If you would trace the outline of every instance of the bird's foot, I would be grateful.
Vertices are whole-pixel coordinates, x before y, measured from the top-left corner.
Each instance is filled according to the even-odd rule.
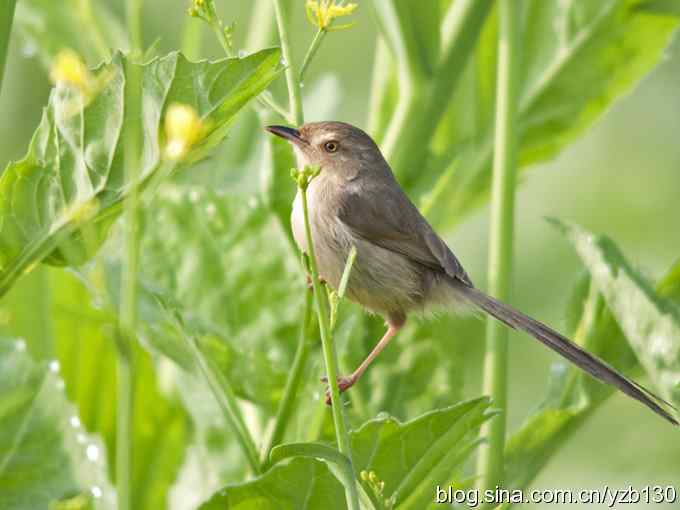
[[[358,378],[355,376],[351,375],[349,376],[338,376],[337,381],[339,392],[342,393],[351,387],[355,384]],[[327,388],[325,394],[325,401],[327,405],[331,405],[331,399],[330,388]],[[321,382],[328,383],[328,378],[325,376],[321,378]]]
[[[313,283],[312,279],[310,275],[306,275],[306,281],[307,287],[309,290],[313,290]],[[321,285],[325,285],[327,283],[326,282],[323,278],[319,278],[319,281]]]

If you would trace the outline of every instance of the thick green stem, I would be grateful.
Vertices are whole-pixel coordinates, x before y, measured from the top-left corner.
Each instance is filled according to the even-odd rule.
[[[520,61],[520,11],[515,0],[500,0],[500,16],[497,83],[495,148],[493,175],[489,257],[489,293],[502,300],[508,301],[511,277],[513,241],[515,177],[517,146],[516,118],[518,98],[518,81]],[[491,489],[503,483],[504,473],[504,449],[506,428],[507,380],[507,328],[496,321],[487,320],[487,342],[484,371],[484,392],[492,397],[494,406],[502,411],[488,422],[483,431],[488,443],[481,447],[478,462],[478,473],[481,489]]]
[[[126,15],[128,30],[130,37],[132,51],[138,55],[141,55],[143,48],[142,12],[143,4],[143,0],[127,0],[126,7]]]
[[[0,91],[1,89],[7,56],[12,24],[14,16],[16,0],[0,0]]]
[[[281,402],[278,408],[272,433],[268,442],[262,451],[262,464],[264,470],[269,464],[269,456],[271,449],[281,443],[285,435],[295,406],[295,402],[310,352],[312,343],[310,339],[314,331],[312,320],[313,295],[311,291],[307,291],[305,298],[301,326],[296,353],[286,384]]]
[[[202,46],[202,24],[200,20],[192,17],[187,17],[184,23],[181,46],[182,52],[187,58],[194,61],[200,58]]]
[[[125,93],[126,105],[126,121],[131,125],[125,140],[124,153],[126,173],[126,178],[130,191],[124,202],[124,246],[118,343],[117,372],[117,417],[116,440],[116,482],[118,505],[119,510],[131,510],[132,491],[133,453],[132,439],[133,435],[134,382],[135,378],[134,370],[133,345],[137,319],[137,277],[139,257],[138,206],[139,205],[138,180],[139,171],[140,133],[138,120],[141,115],[141,75],[139,66],[132,63],[127,66],[127,80]],[[132,44],[132,55],[141,55],[141,0],[127,0],[127,18]]]
[[[444,113],[469,57],[472,53],[487,16],[494,0],[458,0],[450,7],[443,26],[443,34],[444,46],[439,64],[432,78],[424,79],[422,73],[414,73],[411,68],[400,71],[399,86],[407,91],[395,115],[400,122],[390,122],[390,126],[384,138],[383,149],[396,173],[400,175],[404,184],[408,184],[418,175],[427,154],[427,148],[437,126]],[[394,57],[400,59],[399,51]]]
[[[315,35],[305,56],[300,70],[299,77],[299,83],[303,83],[305,74],[308,67],[312,60],[316,54],[327,32],[326,30],[320,28]]]
[[[308,252],[309,264],[313,286],[320,333],[328,383],[330,391],[332,410],[337,443],[339,451],[343,454],[352,462],[352,458],[349,438],[343,404],[341,399],[337,381],[338,371],[338,364],[337,357],[330,328],[328,298],[320,283],[310,225],[306,189],[306,185],[300,187]],[[347,507],[351,510],[359,510],[357,483],[346,486]]]
[[[288,34],[288,26],[286,13],[282,0],[272,0],[274,5],[281,48],[286,67],[285,72],[286,79],[289,96],[289,105],[290,115],[296,126],[301,126],[304,122],[303,108],[302,101],[300,84],[293,60]]]

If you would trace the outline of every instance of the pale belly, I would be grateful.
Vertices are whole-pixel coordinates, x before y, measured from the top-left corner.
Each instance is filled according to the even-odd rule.
[[[351,247],[356,247],[357,257],[352,269],[347,288],[347,297],[372,311],[383,315],[396,314],[404,314],[415,309],[422,309],[427,286],[424,280],[426,276],[421,267],[399,254],[383,248],[357,236],[333,214],[328,211],[316,209],[314,198],[308,195],[308,203],[314,248],[320,276],[334,289],[338,287]],[[301,196],[299,191],[293,205],[291,223],[294,239],[302,251],[308,253]]]

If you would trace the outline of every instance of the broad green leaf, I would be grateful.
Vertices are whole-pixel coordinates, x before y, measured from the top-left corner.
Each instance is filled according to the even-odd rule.
[[[384,482],[383,498],[395,498],[397,508],[424,509],[432,502],[433,487],[437,484],[442,485],[452,480],[476,444],[481,424],[491,416],[488,399],[482,398],[427,413],[409,422],[402,423],[391,417],[379,417],[369,421],[350,433],[350,438],[355,474],[363,471],[375,473],[376,480]],[[281,446],[278,452],[303,456],[294,459],[287,464],[277,464],[260,478],[244,484],[225,487],[199,508],[203,510],[236,508],[279,509],[297,508],[324,509],[346,508],[342,486],[325,464],[309,457],[322,458],[336,464],[343,464],[339,453],[331,454],[326,447],[315,444],[298,444]],[[371,490],[363,481],[363,493],[368,494]]]
[[[680,404],[680,311],[658,295],[651,284],[629,264],[613,241],[605,236],[596,236],[576,225],[558,224],[564,235],[571,241],[620,326],[641,364],[663,396],[667,399]]]
[[[280,397],[295,348],[305,283],[304,276],[281,228],[269,214],[269,208],[254,197],[232,193],[227,201],[225,194],[199,188],[166,185],[159,190],[159,194],[148,214],[155,227],[146,232],[142,249],[142,276],[164,295],[172,298],[195,336],[200,338],[200,344],[207,357],[214,360],[233,385],[238,396],[271,408]],[[178,361],[170,346],[161,341],[153,346]]]
[[[277,446],[273,448],[270,454],[271,463],[275,464],[292,457],[301,457],[318,459],[322,459],[328,462],[332,467],[336,468],[337,477],[346,488],[352,484],[356,484],[356,479],[351,461],[344,455],[335,448],[319,443],[290,443]]]
[[[63,84],[55,88],[25,158],[18,162],[9,164],[0,178],[0,295],[4,294],[18,277],[43,259],[56,264],[80,264],[91,256],[105,239],[110,226],[119,213],[121,203],[134,183],[126,183],[122,143],[132,123],[138,123],[140,119],[127,118],[128,109],[125,104],[125,79],[130,62],[119,53],[111,63],[95,71],[102,88],[81,109],[84,99],[78,90]],[[163,135],[161,124],[166,107],[173,103],[185,103],[195,108],[206,126],[204,136],[188,154],[186,160],[193,162],[206,156],[213,147],[222,141],[235,114],[253,97],[263,90],[276,75],[279,59],[279,49],[268,49],[241,59],[192,63],[176,52],[141,66],[143,100],[142,105],[143,137],[140,141],[141,158],[139,184],[144,186],[168,165],[162,165]]]
[[[346,510],[344,491],[341,485],[324,462],[308,458],[296,458],[287,463],[276,465],[262,476],[252,481],[237,485],[226,486],[206,502],[200,506],[200,510],[244,510],[248,509],[267,510],[298,510],[304,508],[310,509],[339,510]]]
[[[77,411],[67,400],[63,390],[64,382],[58,375],[59,367],[57,361],[36,363],[27,354],[25,341],[13,342],[0,339],[0,508],[16,510],[34,510],[40,508],[57,508],[60,501],[71,500],[77,509],[98,508],[105,509],[114,508],[115,494],[107,479],[105,451],[98,439],[83,433]]]
[[[525,73],[522,86],[518,125],[521,137],[520,154],[520,178],[530,165],[553,157],[589,127],[655,66],[668,45],[679,23],[678,17],[648,14],[638,8],[639,0],[616,0],[559,2],[555,0],[527,0],[524,8],[523,56]],[[430,211],[431,220],[443,225],[459,221],[467,212],[487,199],[490,185],[493,129],[493,110],[488,107],[488,100],[476,107],[474,101],[465,101],[466,108],[476,109],[467,113],[456,109],[461,103],[454,98],[452,109],[440,126],[437,138],[448,142],[435,147],[429,171],[419,174],[420,191],[431,187],[434,174],[440,181],[435,185],[437,206]],[[476,83],[494,83],[496,31],[486,29],[479,47],[493,48],[486,59],[476,59],[476,70],[465,78]],[[469,123],[470,116],[482,115],[478,123]],[[462,85],[457,94],[465,94],[469,87]]]
[[[581,426],[615,391],[611,386],[597,382],[574,367],[567,368],[563,362],[554,365],[549,387],[548,396],[545,401],[509,439],[506,454],[506,472],[510,475],[508,485],[514,487],[527,487],[549,460]],[[570,312],[581,316],[579,324],[574,326],[572,336],[578,343],[607,361],[623,373],[636,376],[640,371],[639,364],[614,316],[605,303],[596,284],[590,284],[590,292],[583,293],[583,282],[579,282],[576,299],[580,296],[581,303],[579,312]],[[673,269],[658,287],[659,295],[664,296],[664,282],[674,281]],[[574,310],[580,306],[575,302],[570,305]]]
[[[53,297],[54,334],[57,354],[69,399],[77,405],[83,425],[87,430],[102,435],[108,452],[115,452],[116,402],[116,358],[115,333],[118,319],[106,299],[100,275],[95,272],[76,276],[70,272],[52,269],[51,274],[52,287],[59,290]],[[159,386],[159,376],[149,355],[136,343],[134,352],[135,370],[135,400],[133,430],[133,463],[132,484],[133,506],[136,510],[165,508],[168,490],[174,482],[184,458],[186,446],[189,438],[188,417],[175,396],[164,394]],[[109,472],[114,473],[115,459],[110,455]]]
[[[37,53],[44,65],[49,68],[54,56],[61,50],[69,48],[75,51],[92,64],[97,64],[108,57],[116,49],[124,49],[128,47],[127,38],[120,19],[112,12],[107,2],[99,0],[62,0],[58,2],[50,0],[23,0],[17,4],[16,26],[23,40],[24,52],[28,54]]]
[[[489,399],[480,398],[428,413],[403,424],[391,417],[381,417],[370,421],[351,433],[351,446],[353,454],[353,463],[356,471],[373,471],[384,484],[384,497],[396,499],[396,507],[418,509],[427,508],[432,501],[433,487],[451,482],[472,449],[477,444],[479,429],[482,423],[493,415],[489,411]]]

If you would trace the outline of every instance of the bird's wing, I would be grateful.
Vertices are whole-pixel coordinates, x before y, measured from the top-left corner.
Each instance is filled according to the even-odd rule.
[[[472,282],[460,263],[442,239],[438,236],[409,199],[394,181],[393,185],[384,185],[371,189],[364,188],[355,190],[347,190],[344,194],[338,215],[340,220],[358,236],[378,246],[400,254],[431,269],[443,272],[471,287]]]

